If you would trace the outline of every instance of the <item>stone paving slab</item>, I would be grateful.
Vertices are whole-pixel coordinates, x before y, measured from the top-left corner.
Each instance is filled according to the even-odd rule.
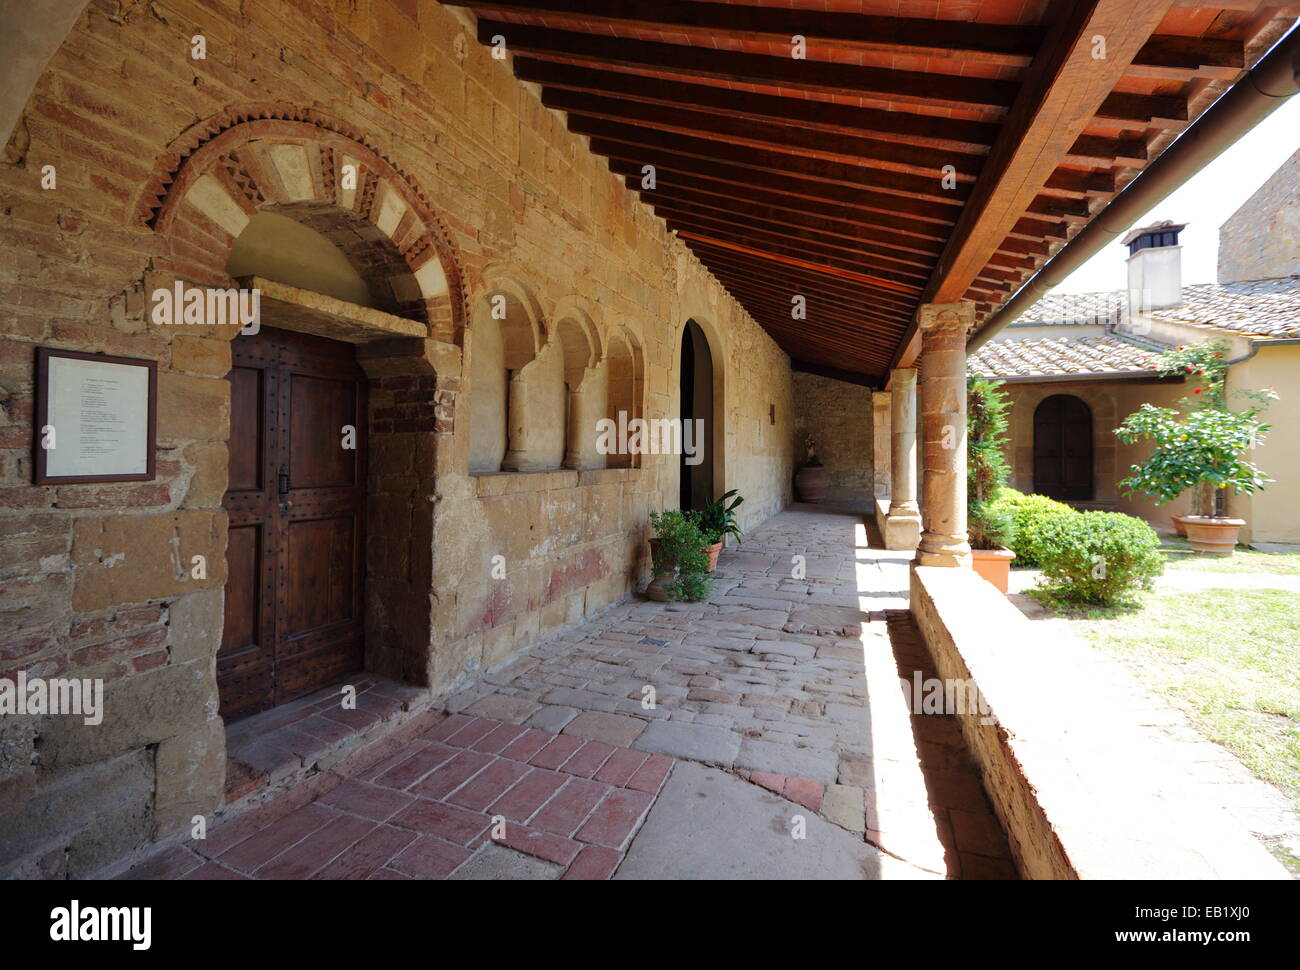
[[[621,880],[648,879],[931,879],[942,878],[895,859],[797,805],[719,769],[684,762],[677,765],[663,794],[651,812],[614,878]],[[802,838],[796,838],[796,817],[802,824]]]

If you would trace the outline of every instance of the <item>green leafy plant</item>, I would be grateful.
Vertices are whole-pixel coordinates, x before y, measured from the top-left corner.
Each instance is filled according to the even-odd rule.
[[[1195,515],[1214,516],[1216,490],[1230,488],[1236,493],[1254,493],[1272,480],[1244,457],[1271,428],[1258,417],[1277,396],[1272,390],[1240,390],[1236,393],[1250,402],[1239,412],[1228,408],[1226,382],[1228,368],[1227,345],[1217,341],[1175,348],[1156,357],[1150,365],[1164,376],[1180,375],[1199,385],[1180,402],[1180,409],[1157,407],[1148,403],[1129,416],[1114,433],[1125,445],[1148,439],[1154,446],[1146,461],[1131,466],[1131,474],[1118,483],[1126,494],[1144,493],[1162,505],[1191,488]]]
[[[1003,452],[1007,435],[1010,400],[1000,383],[976,377],[968,381],[967,414],[967,512],[969,540],[975,549],[996,549],[1011,545],[1016,531],[1015,518],[1008,510],[995,504],[994,499],[1005,486],[1010,471]]]
[[[1273,481],[1245,456],[1271,428],[1257,418],[1264,405],[1259,404],[1238,412],[1216,408],[1203,408],[1181,415],[1176,409],[1145,404],[1127,418],[1114,433],[1126,444],[1149,439],[1155,446],[1146,460],[1131,466],[1131,474],[1118,483],[1125,494],[1143,493],[1153,498],[1158,505],[1172,500],[1190,488],[1196,490],[1195,513],[1204,516],[1214,516],[1214,490],[1229,488],[1235,493],[1251,494]]]
[[[662,512],[651,512],[650,519],[658,543],[652,544],[652,567],[657,577],[672,577],[663,586],[671,599],[695,601],[706,599],[712,589],[708,575],[707,539],[690,514],[679,510],[667,510]]]
[[[703,509],[686,512],[703,532],[709,545],[722,541],[727,536],[733,536],[738,542],[742,541],[742,533],[737,524],[736,510],[744,501],[735,488],[707,504]]]
[[[1159,550],[1160,540],[1154,530],[1141,519],[1120,513],[1100,512],[1075,512],[1070,516],[1060,515],[1051,517],[1042,524],[1038,540],[1038,551],[1045,593],[1055,599],[1084,604],[1111,604],[1141,589],[1149,589],[1164,569],[1164,558]]]
[[[1038,567],[1043,528],[1049,522],[1058,517],[1078,515],[1076,511],[1068,505],[1044,496],[1033,494],[1027,495],[1009,487],[1003,487],[990,505],[994,512],[1009,515],[1014,523],[1014,533],[1008,545],[1016,554],[1015,565],[1023,567]]]

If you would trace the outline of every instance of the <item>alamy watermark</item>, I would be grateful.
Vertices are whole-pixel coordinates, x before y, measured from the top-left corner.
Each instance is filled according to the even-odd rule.
[[[254,335],[260,331],[260,291],[256,289],[187,286],[178,279],[170,289],[163,287],[155,289],[151,295],[152,306],[151,320],[157,326],[219,326],[238,325],[242,335]]]
[[[605,417],[596,422],[597,437],[596,448],[601,455],[671,454],[684,455],[685,464],[695,466],[704,460],[705,423],[703,419],[657,418],[653,419],[629,418],[627,412],[619,411],[617,420]]]
[[[15,679],[0,678],[0,716],[17,715],[81,715],[88,726],[98,726],[103,721],[103,679],[53,678],[28,678],[26,671],[19,671]]]

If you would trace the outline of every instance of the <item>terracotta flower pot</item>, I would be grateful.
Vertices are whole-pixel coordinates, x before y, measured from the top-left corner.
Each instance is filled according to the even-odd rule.
[[[1246,524],[1244,519],[1227,517],[1195,516],[1184,516],[1183,521],[1190,544],[1195,551],[1211,554],[1224,555],[1232,555],[1237,541],[1239,530]]]
[[[1183,521],[1184,516],[1180,514],[1172,514],[1170,517],[1177,536],[1187,537],[1187,532]]]
[[[972,549],[972,565],[976,573],[993,585],[1004,595],[1008,593],[1009,585],[1009,572],[1010,566],[1016,555],[1012,550],[1004,548],[988,550]]]
[[[795,479],[795,487],[798,498],[801,502],[812,503],[819,503],[823,501],[829,487],[829,470],[824,466],[803,466],[797,471]]]
[[[724,544],[720,541],[707,547],[705,551],[708,556],[708,567],[710,572],[717,570],[720,552]]]
[[[651,557],[652,579],[645,591],[647,598],[660,602],[667,602],[669,598],[665,585],[671,581],[674,575],[672,570],[661,572],[657,570],[654,564],[657,556],[660,540],[652,537],[649,541],[651,549]]]

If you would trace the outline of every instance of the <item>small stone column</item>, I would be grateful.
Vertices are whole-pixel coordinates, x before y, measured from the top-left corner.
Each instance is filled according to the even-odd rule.
[[[538,463],[535,458],[529,455],[528,442],[522,417],[527,405],[527,369],[523,368],[517,371],[510,371],[507,393],[508,398],[507,413],[507,437],[508,447],[501,466],[503,471],[515,472],[536,470]]]
[[[971,554],[967,533],[966,502],[966,436],[966,338],[974,323],[975,305],[970,300],[955,303],[923,305],[919,311],[920,351],[920,395],[925,495],[921,511],[923,527],[914,564],[924,566],[970,566]]]
[[[891,396],[891,447],[890,504],[883,531],[886,548],[893,550],[914,550],[919,540],[922,523],[917,503],[916,484],[916,370],[911,368],[894,369],[890,382]]]
[[[598,452],[596,446],[597,422],[606,415],[606,386],[604,364],[584,369],[581,381],[567,385],[568,407],[568,424],[566,436],[566,449],[562,467],[568,469],[590,469],[606,467],[606,457]]]

